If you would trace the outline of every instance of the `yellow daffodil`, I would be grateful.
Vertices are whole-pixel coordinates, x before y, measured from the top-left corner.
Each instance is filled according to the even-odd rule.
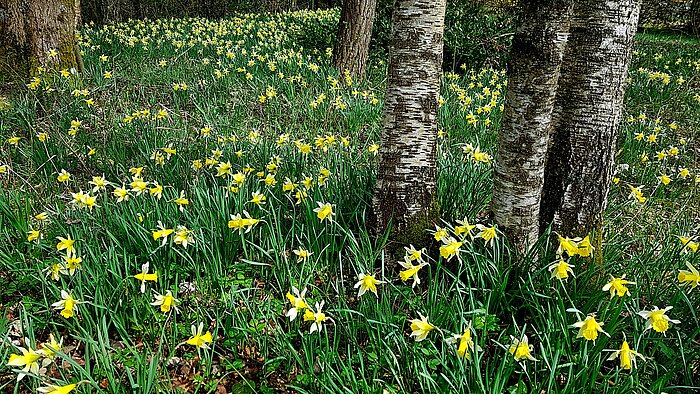
[[[243,215],[240,214],[230,215],[230,219],[228,222],[228,227],[235,230],[240,230],[245,228],[246,233],[250,232],[253,227],[261,221],[251,217],[247,211],[243,211]]]
[[[315,312],[309,308],[305,313],[303,317],[304,321],[312,321],[309,333],[312,334],[317,331],[320,333],[323,328],[323,322],[331,319],[321,311],[324,305],[324,301],[315,304]]]
[[[290,318],[290,321],[292,321],[297,317],[298,313],[309,308],[304,298],[307,290],[305,287],[300,293],[296,287],[292,287],[292,292],[287,292],[286,297],[293,306],[287,312],[285,316]]]
[[[683,247],[682,251],[686,252],[691,251],[694,253],[698,252],[700,248],[700,243],[696,242],[692,240],[694,238],[690,237],[684,237],[680,236],[677,238],[679,238]]]
[[[122,187],[115,187],[115,188],[112,193],[115,198],[117,198],[117,202],[128,201],[130,196],[129,192],[125,187],[123,184]]]
[[[407,261],[416,261],[420,263],[423,262],[422,255],[425,249],[423,249],[419,250],[415,249],[413,245],[408,246],[410,247],[404,247],[405,251],[406,249],[406,254],[404,259]]]
[[[173,309],[177,310],[177,305],[179,302],[173,295],[171,290],[167,290],[164,296],[156,292],[154,295],[155,300],[149,304],[156,306],[160,306],[161,312],[166,313],[170,312]]]
[[[59,241],[57,245],[56,246],[57,250],[60,251],[65,250],[67,256],[72,256],[74,255],[76,251],[74,247],[74,244],[75,240],[71,239],[70,235],[69,234],[66,238],[62,237],[56,237]]]
[[[207,330],[206,333],[202,334],[203,329],[204,325],[201,321],[198,326],[192,325],[191,327],[192,337],[188,339],[185,343],[194,346],[198,349],[208,349],[210,344],[213,340],[211,332]]]
[[[476,225],[480,231],[475,236],[483,239],[493,247],[494,240],[497,236],[497,229],[496,225],[489,227],[479,224]]]
[[[264,194],[263,194],[256,191],[252,193],[252,198],[247,202],[253,203],[259,206],[266,203],[265,202],[267,198]]]
[[[106,190],[106,186],[110,183],[106,181],[106,180],[104,176],[94,176],[90,182],[88,183],[92,185],[93,185],[92,192],[96,193],[100,191]]]
[[[8,366],[13,367],[21,368],[21,372],[18,373],[17,377],[17,381],[21,380],[29,373],[38,374],[40,367],[40,361],[43,356],[41,352],[33,349],[28,345],[29,341],[25,338],[25,344],[28,348],[21,347],[17,347],[21,354],[11,354],[7,363]]]
[[[609,291],[611,300],[617,293],[617,297],[622,297],[626,295],[630,296],[631,295],[628,288],[624,285],[630,284],[635,285],[636,283],[624,279],[625,275],[621,276],[623,277],[617,278],[611,275],[611,281],[606,284],[602,289],[604,291]]]
[[[594,341],[598,338],[598,334],[602,333],[609,336],[602,328],[604,323],[596,321],[595,314],[589,314],[583,321],[579,321],[573,324],[573,327],[580,328],[576,338],[583,338],[590,341]]]
[[[73,297],[72,294],[64,290],[61,290],[61,295],[62,299],[52,304],[52,307],[56,310],[61,310],[60,314],[67,319],[73,317],[77,311],[77,305],[81,302]]]
[[[69,181],[71,176],[70,172],[69,174],[65,169],[62,169],[59,173],[57,177],[58,182],[63,183],[65,183]]]
[[[433,234],[435,240],[439,242],[441,241],[448,236],[448,232],[447,229],[440,227],[436,225],[436,229]]]
[[[353,288],[359,288],[358,293],[358,298],[360,297],[368,290],[372,292],[377,296],[377,285],[385,283],[384,281],[376,280],[375,275],[360,273],[357,277],[358,281]]]
[[[681,285],[685,286],[689,286],[694,289],[700,284],[700,273],[690,262],[686,262],[686,267],[687,265],[688,270],[681,270],[678,274],[678,280]]]
[[[412,287],[414,287],[418,284],[420,284],[420,280],[418,274],[419,270],[428,263],[421,263],[415,266],[412,261],[405,257],[405,260],[399,263],[404,267],[404,270],[400,271],[399,275],[402,281],[406,282],[408,279],[413,278],[413,283]]]
[[[551,273],[551,279],[555,279],[555,278],[560,280],[567,281],[569,277],[569,274],[573,275],[574,273],[573,269],[574,265],[568,264],[565,260],[561,260],[550,265],[548,269]]]
[[[40,239],[41,235],[40,231],[38,230],[30,230],[27,234],[27,240],[28,242],[37,241]]]
[[[297,261],[298,263],[305,262],[307,261],[308,257],[310,257],[313,253],[301,248],[293,250],[293,252],[297,257]]]
[[[317,213],[318,220],[319,218],[321,222],[322,221],[327,219],[330,221],[334,220],[331,218],[334,214],[332,208],[332,204],[328,203],[317,202],[318,206],[318,207],[313,210]]]
[[[178,205],[180,211],[184,211],[184,206],[189,204],[189,200],[185,197],[185,193],[183,189],[180,193],[179,197],[171,201],[174,202]]]
[[[659,309],[658,307],[654,306],[652,310],[648,311],[641,311],[636,313],[645,319],[647,319],[645,327],[645,331],[651,329],[655,331],[660,333],[664,333],[668,330],[670,325],[669,323],[678,324],[680,323],[680,321],[671,319],[665,314],[674,307],[670,306],[663,309]]]
[[[79,268],[80,270],[83,259],[74,255],[72,256],[63,256],[64,262],[64,268],[60,272],[64,274],[68,274],[72,277],[75,273]]]
[[[607,361],[612,361],[619,357],[620,359],[620,366],[622,369],[631,370],[633,367],[636,368],[636,358],[638,357],[643,360],[645,360],[644,356],[637,352],[631,349],[627,341],[624,340],[619,350],[611,350],[612,354],[607,358]]]
[[[140,287],[140,293],[145,293],[145,285],[146,281],[152,281],[157,282],[158,278],[157,271],[153,273],[148,273],[149,269],[149,262],[145,262],[141,267],[141,272],[135,275],[133,277],[141,282]]]
[[[172,229],[165,228],[165,226],[161,223],[163,222],[158,221],[157,228],[157,230],[152,230],[152,235],[154,240],[162,239],[161,244],[163,247],[167,242],[167,237],[175,231]]]
[[[476,350],[481,350],[479,346],[475,345],[474,341],[472,337],[472,332],[471,323],[470,321],[462,335],[456,334],[446,340],[447,344],[458,343],[458,346],[456,350],[459,357],[463,359],[470,359],[472,353]]]
[[[443,245],[439,249],[441,256],[448,261],[459,254],[462,243],[451,237],[442,238]]]
[[[54,385],[50,384],[43,387],[36,388],[38,392],[44,394],[68,394],[72,392],[77,386],[77,384],[70,384],[62,386]]]
[[[532,354],[533,346],[529,344],[527,335],[523,335],[522,339],[518,339],[511,335],[511,345],[509,348],[509,353],[513,355],[516,361],[520,361],[526,359],[532,361],[538,361]]]
[[[415,338],[415,341],[418,342],[423,341],[432,330],[436,328],[434,325],[428,322],[428,317],[423,315],[419,313],[420,319],[412,319],[410,322],[410,327],[412,331],[410,336]]]
[[[175,244],[183,246],[185,249],[189,245],[195,243],[193,232],[194,231],[190,230],[183,226],[176,226],[175,233],[173,241]]]

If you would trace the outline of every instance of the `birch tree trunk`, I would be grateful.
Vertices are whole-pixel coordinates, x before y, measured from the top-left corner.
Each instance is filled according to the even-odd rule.
[[[508,86],[502,124],[498,139],[499,149],[495,163],[494,191],[492,205],[495,221],[510,241],[522,254],[539,238],[539,218],[540,202],[544,181],[544,167],[546,156],[549,127],[559,80],[561,62],[567,40],[570,20],[573,9],[573,0],[528,0],[523,2],[521,21],[513,39],[508,74]]]
[[[376,0],[346,0],[343,4],[340,21],[339,20],[337,39],[333,54],[333,58],[335,67],[342,72],[346,71],[359,79],[363,79],[366,70],[369,47],[376,7]]]
[[[384,232],[392,220],[394,234],[409,233],[403,231],[421,227],[416,233],[422,235],[426,218],[436,215],[436,161],[438,100],[442,59],[445,7],[445,0],[395,0],[392,18],[392,38],[389,53],[388,80],[379,153],[380,157],[373,200],[376,231]]]
[[[81,59],[75,36],[76,11],[79,7],[79,1],[73,0],[61,0],[57,1],[43,0],[0,0],[0,72],[5,73],[9,78],[26,77],[38,66],[60,70],[66,68],[81,68]],[[57,56],[50,56],[51,51],[55,51]]]
[[[540,214],[541,229],[552,223],[554,230],[568,236],[581,236],[602,225],[602,214],[606,207],[613,170],[617,133],[622,114],[622,107],[628,69],[631,57],[631,48],[637,25],[640,5],[638,0],[583,0],[576,3],[570,29],[569,41],[564,55],[555,107],[552,119],[552,128],[545,172],[545,182]]]

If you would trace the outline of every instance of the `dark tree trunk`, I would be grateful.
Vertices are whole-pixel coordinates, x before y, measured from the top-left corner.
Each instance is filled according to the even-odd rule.
[[[40,66],[45,68],[58,70],[74,68],[81,69],[81,59],[75,36],[75,31],[77,19],[76,11],[79,7],[79,0],[62,0],[58,1],[40,0],[0,0],[0,71],[8,79],[24,78]],[[50,51],[55,51],[57,56],[50,56]]]
[[[343,4],[340,21],[338,27],[337,41],[334,50],[334,64],[336,68],[342,72],[348,72],[359,79],[363,79],[366,71],[368,53],[376,7],[376,0],[346,0]]]
[[[389,72],[379,153],[380,157],[373,200],[373,208],[376,219],[375,227],[380,233],[385,231],[393,217],[393,230],[395,234],[423,234],[425,218],[435,212],[436,178],[437,115],[442,57],[445,8],[445,0],[396,0],[392,20],[392,37],[389,55]]]
[[[566,43],[573,6],[573,0],[524,1],[519,27],[514,37],[510,54],[507,96],[499,138],[499,149],[495,164],[494,193],[492,203],[492,211],[499,227],[522,254],[539,238],[539,215],[541,195],[544,182],[544,167],[547,149],[548,133],[560,72],[560,67]]]
[[[540,214],[541,229],[552,223],[555,230],[567,236],[581,236],[601,226],[613,171],[617,132],[622,113],[622,107],[628,68],[630,63],[632,42],[636,31],[639,13],[639,2],[635,0],[622,0],[610,1],[584,0],[576,3],[570,29],[570,34],[564,56],[552,124],[545,174],[545,182]]]

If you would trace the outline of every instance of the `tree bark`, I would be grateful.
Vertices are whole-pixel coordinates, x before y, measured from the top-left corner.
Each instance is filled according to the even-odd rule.
[[[628,69],[631,57],[631,48],[638,20],[640,6],[638,0],[583,0],[576,3],[571,24],[569,40],[565,51],[553,117],[545,174],[545,182],[540,213],[541,230],[552,223],[554,230],[568,236],[583,236],[593,229],[601,226],[613,171],[617,132],[622,113],[622,107]]]
[[[373,200],[373,208],[375,219],[375,229],[380,233],[386,230],[392,220],[394,233],[398,234],[421,225],[422,219],[435,212],[436,200],[436,160],[438,99],[442,59],[445,7],[445,0],[396,0],[392,17],[392,36],[389,54],[388,84],[385,100],[382,131],[379,151],[380,157]]]
[[[336,44],[334,50],[334,64],[336,68],[342,72],[348,72],[359,79],[363,79],[366,71],[369,47],[376,7],[376,0],[345,0],[342,7],[341,17],[338,26],[338,31]]]
[[[510,55],[506,101],[499,138],[499,149],[495,163],[494,191],[492,205],[495,221],[513,245],[523,254],[535,243],[539,236],[539,217],[540,203],[544,180],[544,173],[549,127],[557,90],[563,53],[567,40],[570,20],[573,9],[573,0],[528,0],[523,2],[521,21],[513,39]]]
[[[51,68],[58,70],[68,68],[79,68],[80,63],[80,54],[75,37],[76,9],[79,5],[79,1],[73,0],[61,0],[57,1],[41,0],[0,0],[0,71],[11,79],[26,77],[38,67]],[[50,51],[55,51],[57,56],[50,56]]]

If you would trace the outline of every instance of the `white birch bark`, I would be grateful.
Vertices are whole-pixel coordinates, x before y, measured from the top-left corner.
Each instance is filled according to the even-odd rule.
[[[540,199],[544,182],[544,166],[546,157],[548,134],[560,72],[560,67],[568,35],[569,24],[573,8],[573,0],[523,1],[521,19],[512,44],[508,74],[508,86],[502,124],[498,140],[499,148],[495,164],[494,189],[492,208],[495,220],[512,244],[523,254],[538,239]]]
[[[380,157],[373,201],[376,229],[384,232],[393,216],[393,231],[402,232],[418,214],[427,215],[434,203],[436,194],[436,161],[438,100],[442,59],[445,8],[446,0],[396,0],[392,18],[393,32],[389,55],[389,72],[379,153]]]
[[[636,32],[640,6],[638,0],[584,0],[576,3],[570,30],[569,43],[564,55],[558,93],[552,120],[551,143],[548,153],[540,220],[542,229],[552,223],[555,230],[568,236],[582,236],[601,225],[612,178],[618,128],[622,115],[622,108],[633,39]]]

